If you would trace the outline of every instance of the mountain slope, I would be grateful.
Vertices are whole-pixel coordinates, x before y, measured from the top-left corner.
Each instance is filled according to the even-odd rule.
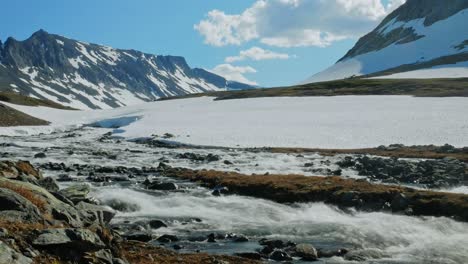
[[[307,79],[305,83],[333,80],[365,75],[376,76],[386,76],[397,73],[408,72],[404,77],[419,77],[423,78],[428,76],[441,78],[462,77],[468,77],[468,70],[463,70],[468,67],[468,30],[466,26],[468,19],[468,0],[452,0],[448,1],[432,0],[409,0],[383,20],[377,28],[359,40],[355,46],[341,59],[333,66]],[[423,69],[432,69],[428,72],[420,72]]]
[[[70,107],[81,109],[103,109],[129,105],[145,101],[149,101],[164,97],[211,91],[230,89],[230,82],[222,77],[201,69],[191,69],[183,57],[152,55],[133,50],[121,50],[99,45],[72,40],[40,30],[24,41],[18,41],[10,37],[3,45],[0,41],[0,87],[0,91],[12,91],[38,98],[51,100]]]

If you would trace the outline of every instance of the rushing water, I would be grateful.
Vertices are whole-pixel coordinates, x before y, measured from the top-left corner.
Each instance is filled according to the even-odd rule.
[[[218,197],[212,196],[210,190],[182,181],[176,181],[181,190],[177,192],[144,191],[136,181],[93,186],[93,195],[104,203],[117,200],[136,206],[137,210],[130,213],[119,212],[113,221],[116,223],[145,221],[158,218],[168,224],[167,228],[153,230],[155,235],[174,234],[183,240],[177,244],[184,246],[183,251],[193,252],[198,250],[213,253],[232,254],[238,252],[251,252],[261,248],[257,242],[260,238],[270,238],[288,240],[298,243],[310,243],[319,248],[330,249],[347,248],[368,256],[367,263],[468,263],[468,224],[454,221],[450,219],[430,217],[420,218],[380,213],[344,212],[332,206],[319,203],[284,205],[265,200],[235,195]],[[239,170],[245,173],[292,173],[313,174],[302,165],[306,162],[313,162],[319,166],[333,168],[333,158],[310,154],[303,157],[287,154],[253,153],[235,150],[178,150],[154,149],[128,142],[96,141],[107,130],[97,129],[78,130],[76,137],[67,137],[63,134],[48,135],[31,137],[0,138],[0,143],[7,143],[0,152],[2,159],[28,159],[37,164],[49,162],[63,162],[69,165],[76,163],[134,167],[157,166],[159,159],[163,157],[169,160],[171,165],[198,169],[203,168],[211,168],[219,170]],[[186,151],[204,154],[214,152],[233,162],[234,168],[221,163],[203,164],[175,158],[177,154]],[[245,235],[249,238],[249,243],[232,243],[221,240],[217,243],[197,242],[199,237],[205,237],[211,233],[233,233]],[[99,149],[117,155],[117,160],[91,154]],[[47,159],[33,159],[34,154],[46,150]],[[341,258],[335,257],[323,261],[327,263],[341,263],[346,261]],[[345,176],[356,177],[354,171],[344,171]],[[57,172],[45,171],[46,176],[55,176]],[[457,190],[461,192],[467,191],[465,187]],[[163,181],[175,181],[170,179],[159,178]],[[73,149],[73,154],[67,153]]]

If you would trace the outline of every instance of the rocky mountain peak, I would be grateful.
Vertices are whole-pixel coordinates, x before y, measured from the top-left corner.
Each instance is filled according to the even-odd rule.
[[[0,67],[0,90],[11,90],[30,96],[54,101],[64,105],[82,109],[88,109],[111,108],[149,101],[164,97],[211,91],[230,89],[231,82],[222,77],[215,74],[197,69],[191,69],[184,57],[176,56],[164,56],[149,54],[134,50],[123,50],[101,45],[87,43],[48,33],[41,29],[24,41],[18,41],[12,38],[8,39],[0,56],[0,63],[10,67]],[[243,85],[248,89],[252,86]]]

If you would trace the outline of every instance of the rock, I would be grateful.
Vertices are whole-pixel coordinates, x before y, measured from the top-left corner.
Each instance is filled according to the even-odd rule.
[[[96,221],[102,224],[107,224],[112,220],[116,213],[114,210],[108,207],[91,204],[83,202],[79,202],[76,206],[76,208],[81,210],[80,211],[83,213],[87,213],[88,218],[91,223]]]
[[[215,243],[216,241],[216,235],[212,233],[213,234],[209,234],[207,238],[207,242],[210,243]]]
[[[296,244],[295,251],[296,255],[306,261],[314,261],[318,259],[318,255],[317,251],[312,245],[308,244],[298,244],[297,246]]]
[[[163,221],[159,220],[152,220],[149,222],[149,226],[153,229],[165,228],[168,227]]]
[[[336,256],[341,257],[347,254],[349,252],[347,249],[329,250],[325,250],[322,249],[318,250],[318,257],[321,258],[330,258]]]
[[[86,229],[47,229],[40,232],[36,239],[33,240],[32,245],[38,248],[42,248],[54,251],[59,250],[65,248],[71,248],[85,252],[90,250],[94,250],[101,249],[105,247],[104,243],[101,240],[98,235]]]
[[[20,222],[24,221],[33,222],[42,220],[41,214],[39,210],[33,203],[17,193],[9,189],[0,188],[0,219],[16,222]]]
[[[148,189],[155,190],[170,191],[174,190],[178,190],[178,185],[174,183],[151,183],[148,185]]]
[[[178,237],[173,235],[165,235],[161,236],[156,240],[162,243],[168,243],[175,242],[179,241]]]
[[[108,249],[104,249],[97,251],[93,252],[89,252],[84,255],[81,261],[81,263],[86,264],[114,264],[113,257],[111,251]]]
[[[289,255],[289,254],[282,250],[278,249],[276,249],[269,255],[269,259],[277,261],[290,261],[294,259]]]
[[[260,245],[265,246],[272,247],[270,248],[276,249],[280,249],[284,248],[288,246],[288,244],[281,240],[277,240],[261,239],[259,242]]]
[[[38,153],[34,155],[34,158],[40,159],[45,158],[48,156],[46,154],[41,152],[42,153]]]
[[[54,179],[50,177],[46,177],[38,181],[39,185],[47,190],[47,191],[52,192],[57,192],[59,191],[59,187],[57,183]]]
[[[0,241],[0,263],[9,264],[29,264],[33,262],[32,259],[29,258],[15,251],[6,244],[4,242]]]
[[[128,264],[130,263],[122,259],[118,258],[114,258],[113,260],[113,264]]]
[[[224,160],[223,163],[226,165],[233,165],[233,163],[232,162],[228,160]]]
[[[217,186],[213,189],[212,194],[214,196],[221,196],[221,194],[228,194],[229,190],[227,187],[218,185],[219,186]]]
[[[60,190],[59,193],[66,197],[74,203],[77,204],[80,202],[84,201],[88,201],[87,196],[90,192],[91,190],[89,185],[85,184],[81,184],[77,185],[74,185],[64,189]]]
[[[236,256],[248,259],[256,260],[260,260],[262,259],[262,255],[258,253],[254,252],[246,252],[244,253],[237,253],[235,254]]]
[[[151,241],[153,238],[151,234],[145,231],[131,231],[131,232],[124,234],[123,237],[128,240],[132,240],[136,241],[145,242]]]
[[[59,176],[58,174],[57,181],[60,182],[69,182],[73,181],[73,178],[67,174],[60,174]]]
[[[42,174],[37,170],[27,161],[20,161],[16,162],[6,161],[1,161],[0,164],[0,176],[8,178],[16,178],[21,175],[30,176],[32,176],[37,179],[41,179],[42,178]]]
[[[305,167],[309,168],[314,166],[314,163],[310,162],[311,163],[305,163],[304,166]]]
[[[404,194],[398,193],[393,199],[391,203],[391,205],[392,211],[396,212],[403,211],[407,209],[409,205],[409,200]]]
[[[242,235],[239,235],[235,237],[233,241],[233,242],[240,243],[248,242],[249,240],[246,236]]]
[[[205,156],[203,155],[192,153],[186,152],[188,153],[178,154],[176,157],[180,159],[188,159],[193,161],[206,162],[213,162],[221,160],[221,157],[218,155],[211,154],[211,153]]]

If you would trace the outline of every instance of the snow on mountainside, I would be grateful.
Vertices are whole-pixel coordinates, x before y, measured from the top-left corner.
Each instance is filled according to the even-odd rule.
[[[64,105],[80,109],[103,109],[135,104],[163,97],[229,89],[252,88],[251,86],[229,81],[222,77],[202,69],[191,69],[183,57],[152,55],[133,50],[121,50],[99,45],[72,40],[40,30],[24,41],[18,41],[10,37],[3,45],[0,41],[0,91],[12,91],[38,98],[51,100]]]
[[[341,59],[334,65],[326,70],[315,75],[303,82],[307,83],[343,79],[361,75],[379,76],[390,75],[394,78],[425,78],[424,76],[444,78],[468,77],[468,70],[467,66],[468,58],[468,0],[452,0],[448,1],[436,0],[409,0],[392,13],[373,31],[360,39],[356,45]]]

